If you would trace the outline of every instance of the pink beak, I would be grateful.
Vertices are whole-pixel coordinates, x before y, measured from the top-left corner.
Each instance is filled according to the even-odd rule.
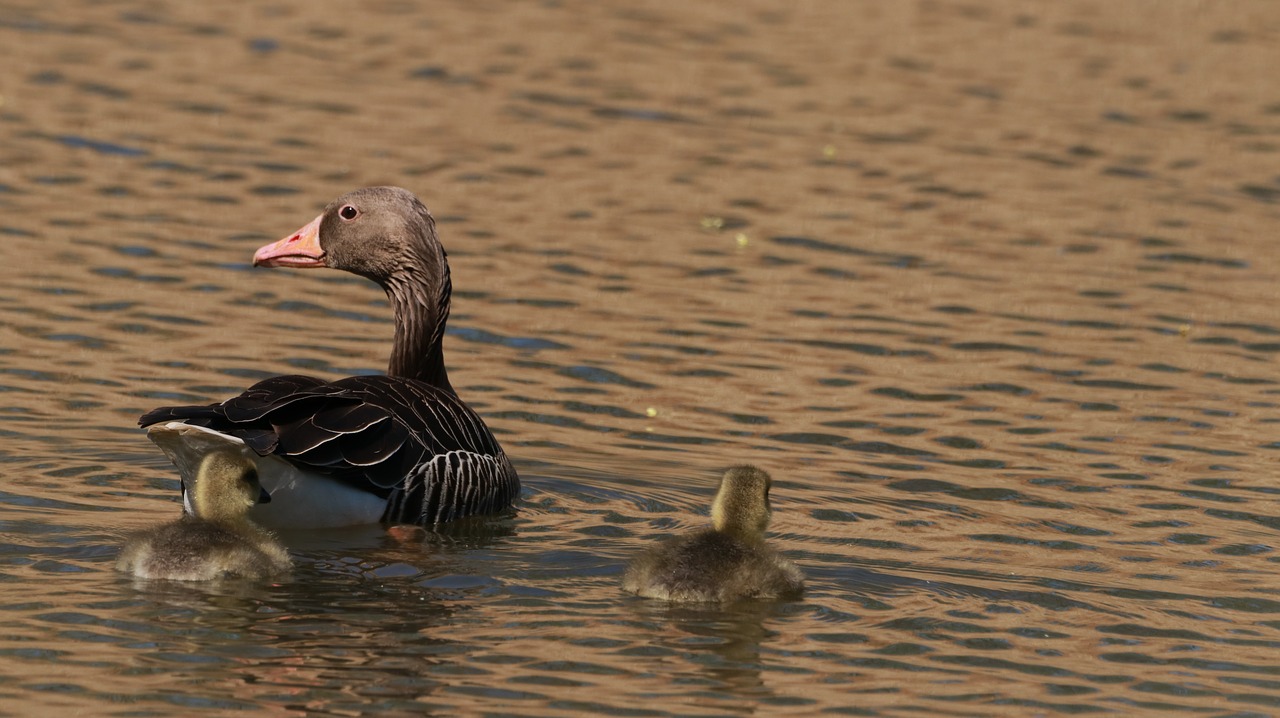
[[[323,214],[288,237],[262,247],[255,252],[253,266],[309,268],[327,267],[325,253],[319,242],[319,232]]]

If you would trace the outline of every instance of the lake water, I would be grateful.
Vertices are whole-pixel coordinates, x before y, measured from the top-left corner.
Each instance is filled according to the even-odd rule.
[[[1136,714],[1256,717],[1280,713],[1280,248],[1280,4],[1255,2],[542,2],[4,2],[0,8],[0,713],[139,716],[254,709],[261,714],[964,715]],[[456,287],[445,352],[454,386],[490,422],[525,481],[516,515],[398,543],[379,528],[284,536],[299,565],[291,577],[269,584],[162,585],[132,581],[111,568],[124,534],[179,513],[176,473],[134,421],[157,404],[219,401],[262,377],[298,371],[331,378],[383,370],[391,342],[390,311],[377,287],[344,273],[251,269],[252,250],[303,225],[333,196],[366,184],[406,185],[436,213]],[[618,585],[627,559],[663,536],[703,526],[719,472],[748,461],[774,474],[772,539],[809,577],[804,601],[675,608],[623,594]]]

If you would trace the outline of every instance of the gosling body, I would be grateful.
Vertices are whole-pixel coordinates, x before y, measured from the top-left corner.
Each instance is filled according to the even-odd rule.
[[[259,579],[287,571],[292,564],[287,552],[270,533],[251,522],[246,514],[253,505],[270,499],[261,488],[253,462],[235,449],[208,453],[199,465],[191,486],[185,488],[183,516],[178,520],[140,531],[127,541],[116,563],[117,569],[140,578],[191,581],[205,581],[234,576]]]
[[[707,602],[726,603],[742,599],[789,599],[799,597],[803,591],[803,574],[797,566],[766,544],[764,535],[770,516],[768,493],[772,480],[766,472],[750,465],[731,468],[723,477],[712,510],[713,528],[670,539],[644,553],[629,565],[623,580],[623,589],[641,596],[676,602]]]

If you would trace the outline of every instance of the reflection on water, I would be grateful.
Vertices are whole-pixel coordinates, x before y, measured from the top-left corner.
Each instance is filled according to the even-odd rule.
[[[286,3],[228,8],[168,2],[9,6],[0,16],[0,304],[0,684],[12,712],[126,712],[252,709],[274,713],[765,714],[800,713],[1034,715],[1112,711],[1247,716],[1279,711],[1276,438],[1277,129],[1275,13],[1269,5],[1150,9],[1088,3],[734,4],[653,3]],[[300,371],[330,377],[381,371],[390,345],[390,312],[377,288],[351,275],[252,270],[250,255],[345,190],[378,182],[409,186],[434,209],[452,264],[456,298],[445,349],[455,386],[488,419],[526,483],[518,512],[399,542],[378,528],[285,536],[299,568],[278,583],[193,586],[137,583],[110,570],[125,533],[177,514],[177,476],[134,423],[154,405],[216,401],[267,375]],[[808,573],[801,603],[675,608],[626,595],[618,587],[626,560],[660,537],[702,526],[720,471],[749,461],[774,474],[772,540]]]

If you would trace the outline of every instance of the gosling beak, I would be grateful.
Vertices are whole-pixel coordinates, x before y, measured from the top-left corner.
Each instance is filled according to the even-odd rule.
[[[319,232],[323,216],[322,214],[296,232],[278,241],[260,248],[255,252],[253,266],[309,268],[327,267],[325,253],[319,243]]]
[[[259,504],[271,503],[271,496],[268,491],[264,488],[260,488],[260,493],[257,502]]]

